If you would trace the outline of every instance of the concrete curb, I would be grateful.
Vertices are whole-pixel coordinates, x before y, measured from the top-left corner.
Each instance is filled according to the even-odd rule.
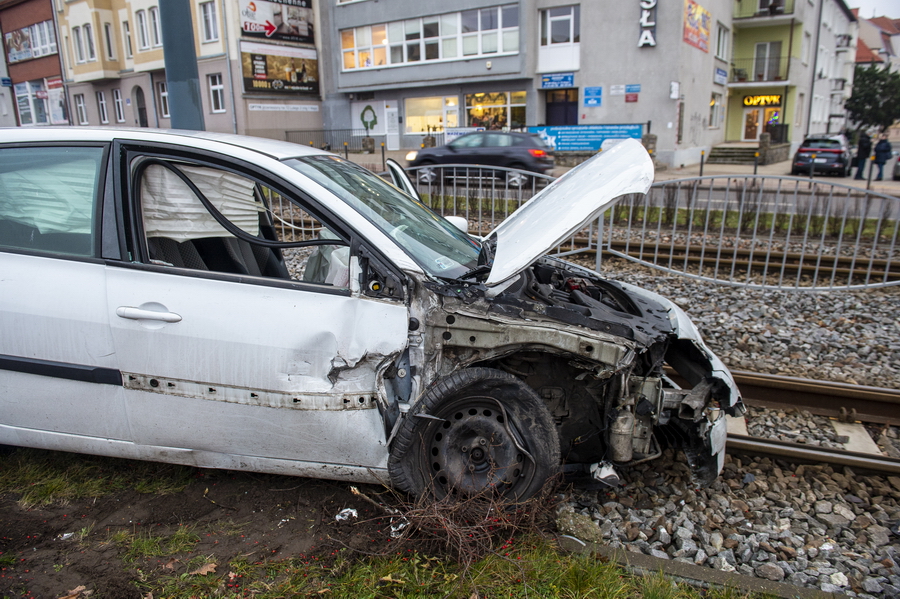
[[[702,566],[639,554],[592,543],[586,543],[572,536],[562,535],[557,538],[560,548],[571,553],[578,553],[596,555],[614,562],[632,574],[641,575],[652,575],[661,572],[668,577],[702,588],[717,587],[729,587],[749,592],[787,599],[849,599],[849,596],[842,593],[828,593],[812,588],[794,586],[790,584],[765,580],[733,572],[725,572]]]

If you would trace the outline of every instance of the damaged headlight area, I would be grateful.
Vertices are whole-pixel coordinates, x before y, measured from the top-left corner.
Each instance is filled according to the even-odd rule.
[[[553,425],[567,474],[606,472],[605,479],[610,480],[608,466],[627,468],[659,457],[668,446],[683,450],[697,485],[710,485],[722,468],[725,440],[725,414],[741,414],[744,408],[729,372],[701,341],[695,327],[685,333],[679,323],[687,316],[670,317],[677,308],[667,300],[603,278],[592,272],[562,261],[544,258],[525,270],[498,292],[476,283],[426,284],[440,301],[424,315],[426,376],[433,384],[468,368],[514,376],[539,397]],[[509,433],[526,450],[534,442],[526,426]],[[466,473],[468,455],[433,463],[434,469],[458,462],[461,477]],[[516,402],[515,394],[507,394],[503,402]],[[447,453],[452,448],[442,445],[439,451]]]

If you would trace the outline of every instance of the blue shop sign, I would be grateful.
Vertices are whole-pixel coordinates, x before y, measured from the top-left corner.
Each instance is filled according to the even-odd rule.
[[[0,86],[5,87],[12,87],[12,81],[10,77],[3,77],[1,78],[0,79]]]
[[[626,94],[635,93],[640,93],[641,91],[641,85],[639,84],[630,84],[625,86],[625,92]]]
[[[602,106],[602,87],[586,87],[584,90],[584,107],[598,107]]]
[[[574,87],[574,72],[570,72],[568,73],[558,73],[542,75],[541,86],[542,89],[553,89],[570,88]]]
[[[537,134],[550,146],[556,151],[589,151],[596,152],[614,143],[619,140],[631,138],[641,140],[643,124],[615,124],[613,125],[585,125],[561,127],[529,127],[528,132]]]
[[[714,83],[722,85],[726,85],[728,78],[728,74],[726,70],[717,67],[715,70],[714,79]]]

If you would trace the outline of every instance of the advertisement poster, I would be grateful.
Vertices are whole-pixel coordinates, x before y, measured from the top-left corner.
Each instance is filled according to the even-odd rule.
[[[239,4],[241,27],[243,36],[270,40],[314,44],[312,0],[240,0]]]
[[[350,104],[353,135],[360,136],[366,135],[366,129],[368,126],[368,135],[386,135],[386,107],[384,101],[363,101],[361,102],[351,102]]]
[[[63,80],[59,77],[55,77],[46,79],[50,123],[54,125],[65,125],[70,123],[67,114],[66,98],[64,92]]]
[[[290,47],[250,42],[241,42],[241,56],[244,91],[283,94],[303,93],[308,94],[319,94],[317,55],[315,49],[309,48]]]
[[[685,0],[684,37],[684,41],[690,45],[708,53],[709,49],[711,14],[693,0]]]
[[[11,64],[33,58],[31,32],[30,27],[21,29],[5,34],[5,42],[8,54],[8,64]]]
[[[616,125],[591,125],[560,127],[528,127],[529,133],[536,133],[549,145],[556,151],[596,151],[607,148],[624,139],[641,139],[643,128],[643,124],[620,124]]]

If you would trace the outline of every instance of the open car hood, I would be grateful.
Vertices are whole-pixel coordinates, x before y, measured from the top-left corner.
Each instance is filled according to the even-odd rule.
[[[571,236],[596,217],[622,195],[636,193],[644,194],[650,189],[654,175],[653,163],[643,146],[637,140],[627,139],[615,145],[573,169],[549,185],[506,219],[492,233],[487,240],[497,242],[492,267],[485,285],[494,286],[516,275]]]

